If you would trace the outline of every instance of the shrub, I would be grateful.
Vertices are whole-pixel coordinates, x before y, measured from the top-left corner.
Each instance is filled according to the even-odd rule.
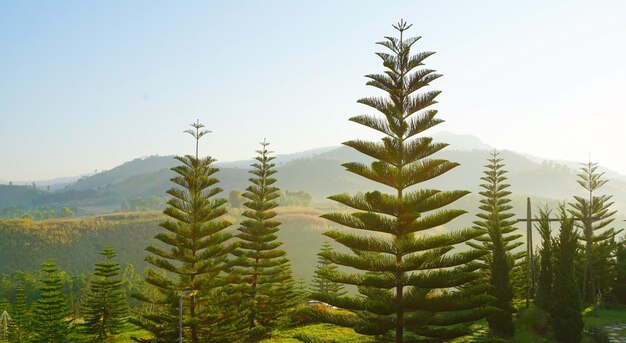
[[[548,334],[550,329],[548,322],[548,317],[547,313],[538,307],[533,306],[520,312],[518,317],[518,321],[520,321],[534,332],[540,335],[544,336]]]

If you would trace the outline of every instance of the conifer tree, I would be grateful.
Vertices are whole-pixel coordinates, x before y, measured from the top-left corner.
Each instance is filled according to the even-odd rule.
[[[90,282],[89,291],[84,302],[82,311],[85,319],[84,328],[85,333],[91,335],[95,341],[102,342],[112,334],[116,334],[121,332],[128,319],[128,305],[119,274],[120,268],[118,263],[111,260],[117,255],[112,247],[105,247],[101,253],[105,257],[105,261],[96,264],[94,275]]]
[[[223,198],[215,198],[223,190],[216,185],[219,181],[213,176],[219,170],[212,166],[214,159],[210,157],[199,157],[199,139],[210,131],[203,130],[204,125],[198,122],[191,125],[193,129],[185,131],[194,137],[196,145],[195,155],[180,156],[175,158],[182,164],[172,168],[177,175],[170,180],[180,188],[172,188],[166,192],[171,196],[163,213],[170,218],[159,225],[166,231],[155,235],[160,244],[150,246],[146,249],[150,254],[145,260],[154,267],[147,269],[145,282],[157,289],[160,295],[148,297],[140,294],[134,295],[139,299],[154,306],[158,311],[147,313],[131,322],[152,333],[153,339],[139,341],[171,342],[177,339],[179,334],[179,299],[183,298],[183,328],[185,340],[194,343],[204,342],[208,340],[219,341],[222,333],[230,332],[227,327],[226,312],[221,308],[222,288],[230,282],[221,274],[227,267],[227,257],[236,246],[226,244],[232,235],[223,231],[232,224],[221,218],[227,211],[224,206],[228,201]]]
[[[592,302],[594,307],[594,314],[596,309],[596,274],[594,269],[593,250],[594,243],[599,243],[611,239],[615,234],[615,230],[607,227],[614,221],[615,211],[610,210],[610,207],[613,203],[610,195],[594,195],[595,192],[605,184],[607,180],[603,178],[604,173],[599,173],[597,163],[587,162],[581,169],[577,181],[587,192],[587,196],[574,196],[574,202],[570,204],[569,212],[582,223],[582,234],[580,238],[584,245],[585,260],[583,276],[582,293],[583,300],[588,297]],[[589,282],[590,288],[586,288]]]
[[[375,336],[384,341],[406,342],[419,340],[446,341],[470,333],[469,323],[485,317],[490,310],[484,305],[494,298],[484,294],[489,285],[459,288],[480,276],[475,271],[481,266],[474,261],[486,254],[482,251],[451,252],[455,246],[482,235],[481,230],[470,228],[443,234],[435,234],[433,229],[446,224],[466,212],[450,208],[442,209],[468,193],[464,191],[442,191],[434,189],[415,189],[416,185],[441,175],[459,165],[448,161],[429,157],[446,146],[420,134],[443,121],[435,118],[437,111],[428,107],[434,104],[439,91],[416,92],[440,77],[433,70],[419,68],[432,52],[424,52],[411,55],[410,50],[419,37],[405,39],[404,33],[411,26],[403,21],[394,26],[399,32],[399,38],[389,37],[379,44],[389,49],[391,53],[377,53],[387,70],[383,74],[367,75],[370,80],[367,84],[386,92],[388,97],[365,98],[357,101],[380,112],[383,116],[359,115],[349,120],[384,133],[382,141],[353,140],[343,143],[374,159],[370,165],[362,163],[347,163],[342,165],[349,171],[392,189],[392,194],[375,191],[354,195],[340,194],[329,198],[353,209],[352,213],[330,213],[322,216],[326,219],[359,231],[329,231],[324,234],[350,249],[352,253],[330,252],[322,255],[333,263],[350,268],[359,272],[335,271],[326,275],[331,281],[358,286],[361,297],[336,297],[314,293],[313,298],[349,310],[353,314],[316,313],[321,320],[345,326],[354,327],[357,332]]]
[[[552,295],[554,302],[557,306],[552,306],[550,313],[556,337],[559,342],[570,343],[575,343],[580,342],[582,336],[583,324],[581,310],[581,304],[579,291],[576,282],[574,260],[578,246],[578,232],[574,228],[574,220],[567,217],[565,206],[561,206],[560,211],[560,231],[558,239],[555,243],[555,261],[554,282]]]
[[[473,223],[487,235],[476,238],[482,244],[467,243],[472,247],[490,252],[486,257],[488,268],[489,282],[491,286],[489,293],[497,299],[492,304],[500,310],[486,317],[490,328],[498,336],[513,336],[514,332],[513,317],[514,308],[512,302],[514,294],[511,282],[511,272],[516,260],[524,256],[523,252],[514,254],[513,250],[521,245],[521,242],[515,242],[521,235],[516,233],[513,225],[517,222],[511,219],[514,215],[511,211],[509,195],[512,194],[506,189],[511,186],[505,183],[507,179],[505,175],[503,160],[499,158],[499,154],[494,150],[485,168],[484,175],[481,179],[486,183],[479,185],[483,190],[479,193],[482,197],[479,208],[482,212],[477,214],[478,220]]]
[[[611,292],[611,284],[613,279],[615,278],[616,256],[617,245],[615,240],[612,236],[612,238],[593,244],[593,255],[594,269],[596,284],[596,293],[598,294],[598,298],[600,301],[603,295]]]
[[[622,304],[626,304],[626,237],[619,242],[617,247],[616,254],[615,278],[613,281],[612,286],[614,294],[618,302]]]
[[[551,233],[550,219],[551,211],[547,208],[539,210],[538,222],[536,226],[541,237],[542,246],[539,251],[540,259],[540,267],[535,300],[536,304],[545,311],[549,311],[551,307],[553,279],[553,247]]]
[[[19,286],[16,292],[15,301],[13,306],[12,319],[12,327],[10,335],[10,341],[16,343],[27,342],[31,328],[29,310],[26,297],[26,291],[23,286]]]
[[[62,292],[62,281],[56,265],[53,262],[49,261],[42,265],[42,272],[45,276],[39,281],[41,282],[39,299],[34,303],[33,310],[33,328],[36,328],[33,342],[38,343],[59,343],[68,342],[68,336],[70,332],[70,323],[66,318],[69,313],[67,302]]]
[[[238,229],[239,248],[233,252],[238,258],[237,263],[246,287],[245,293],[246,301],[249,307],[248,318],[248,328],[252,336],[257,338],[262,336],[277,326],[281,318],[288,314],[288,310],[294,307],[293,282],[289,261],[286,257],[286,252],[278,248],[283,244],[276,239],[280,224],[275,218],[277,214],[274,209],[278,206],[275,200],[279,197],[279,190],[276,186],[274,157],[269,155],[273,153],[267,149],[268,143],[264,141],[261,145],[261,150],[257,150],[256,162],[250,165],[254,168],[248,172],[254,176],[248,180],[252,183],[241,196],[247,200],[242,204],[246,209],[242,214],[245,218]]]
[[[526,269],[525,262],[525,258],[523,258],[514,265],[511,274],[511,283],[514,293],[514,300],[520,300],[525,298],[527,283]]]
[[[310,298],[310,293],[307,288],[307,285],[304,279],[297,279],[294,281],[293,288],[293,292],[295,296],[294,301],[296,305],[306,303]]]
[[[337,270],[337,266],[324,256],[328,254],[332,254],[334,250],[329,242],[325,241],[322,246],[319,254],[318,252],[318,264],[313,276],[312,291],[314,293],[323,294],[330,297],[338,297],[346,294],[343,284],[332,281],[328,279],[327,275],[335,273]]]

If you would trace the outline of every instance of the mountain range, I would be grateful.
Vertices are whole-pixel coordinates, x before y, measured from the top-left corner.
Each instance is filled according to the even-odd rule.
[[[160,229],[157,224],[165,218],[158,212],[107,213],[118,209],[125,199],[136,197],[166,197],[165,191],[174,185],[168,180],[174,175],[170,168],[178,163],[172,156],[152,156],[135,159],[111,169],[76,179],[56,190],[41,187],[0,185],[0,211],[5,208],[71,207],[80,218],[37,220],[14,218],[0,218],[0,260],[7,262],[0,266],[0,273],[10,273],[17,270],[34,271],[46,260],[54,259],[63,270],[73,273],[88,273],[99,258],[98,252],[105,246],[114,246],[123,264],[131,263],[141,270],[146,267],[144,247],[154,243],[153,237]],[[312,194],[315,204],[309,207],[279,206],[277,220],[282,223],[279,238],[291,261],[295,277],[309,280],[316,266],[316,254],[322,242],[329,239],[321,234],[328,229],[344,230],[319,217],[323,213],[342,209],[326,199],[329,195],[345,192],[352,193],[375,190],[388,191],[371,182],[345,171],[341,164],[347,161],[368,162],[368,158],[347,147],[329,147],[287,155],[276,155],[277,179],[282,190],[304,190]],[[513,211],[519,219],[526,215],[526,198],[531,196],[534,211],[536,207],[548,205],[553,208],[560,202],[585,193],[576,182],[578,164],[571,162],[554,162],[510,151],[501,151],[508,173]],[[461,164],[449,172],[419,186],[440,189],[464,189],[473,192],[450,205],[469,212],[436,230],[454,230],[470,226],[476,218],[480,197],[480,177],[493,148],[472,136],[446,134],[435,136],[435,140],[450,143],[449,147],[434,155]],[[220,170],[216,175],[226,197],[231,190],[243,190],[248,184],[250,160],[218,163]],[[601,193],[613,195],[614,209],[619,211],[622,220],[626,211],[626,178],[608,170],[606,176],[611,179],[602,189]],[[228,230],[237,230],[241,209],[231,209],[227,217],[234,225]],[[523,237],[526,233],[525,225],[521,223],[516,226]],[[622,221],[615,221],[615,228],[622,228]]]
[[[174,185],[168,180],[174,175],[170,169],[178,163],[172,156],[150,156],[132,160],[116,167],[74,180],[62,179],[62,188],[57,184],[49,184],[50,190],[37,183],[38,187],[0,185],[0,208],[15,207],[31,208],[41,206],[75,208],[82,214],[96,214],[114,211],[127,198],[152,196],[165,197],[165,191]],[[341,164],[348,161],[368,162],[369,158],[348,147],[326,147],[293,154],[276,155],[278,186],[284,190],[305,190],[311,194],[315,202],[324,202],[325,198],[333,194],[344,192],[352,193],[377,189],[381,186],[345,171]],[[581,194],[582,190],[576,182],[577,164],[573,162],[557,162],[530,156],[516,152],[504,150],[499,153],[506,165],[511,190],[516,197],[523,198],[528,196],[539,199],[540,203],[568,200],[574,195]],[[460,164],[457,168],[420,186],[441,189],[464,189],[475,193],[480,191],[480,178],[493,148],[474,136],[441,133],[434,136],[435,141],[450,143],[448,147],[436,154],[436,158],[443,158]],[[220,182],[219,186],[224,189],[223,197],[232,190],[243,190],[247,187],[249,175],[247,171],[252,160],[216,163],[220,170],[216,175]],[[609,170],[605,170],[610,181],[601,191],[614,196],[616,210],[626,210],[626,177]]]

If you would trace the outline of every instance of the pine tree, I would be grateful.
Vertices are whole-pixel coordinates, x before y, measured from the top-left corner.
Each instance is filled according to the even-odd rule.
[[[514,300],[521,300],[525,298],[526,293],[527,281],[525,259],[525,255],[520,261],[513,266],[511,273],[511,283],[514,294]]]
[[[488,267],[489,282],[491,286],[489,293],[497,299],[492,305],[500,310],[488,316],[487,320],[490,328],[497,336],[513,336],[514,332],[513,317],[514,308],[512,302],[514,294],[511,282],[512,269],[516,261],[525,255],[522,253],[514,253],[513,250],[521,245],[521,242],[515,242],[521,235],[515,233],[516,229],[512,226],[517,222],[511,219],[514,215],[511,211],[509,195],[512,194],[506,189],[511,186],[505,183],[507,179],[505,175],[503,160],[499,158],[499,154],[494,150],[485,168],[484,175],[481,179],[486,183],[479,185],[483,189],[479,194],[483,197],[480,201],[480,208],[482,212],[477,214],[478,220],[473,223],[486,234],[476,239],[482,244],[467,243],[472,247],[490,252],[486,257],[486,263]]]
[[[411,26],[402,21],[394,27],[399,31],[399,38],[389,37],[379,44],[389,49],[392,53],[377,53],[387,69],[384,74],[368,75],[368,84],[386,92],[389,97],[364,98],[358,102],[379,111],[383,116],[362,115],[349,120],[382,132],[385,136],[381,142],[354,140],[343,143],[374,159],[371,165],[360,163],[342,164],[348,171],[393,189],[392,194],[375,191],[355,195],[339,194],[329,198],[357,211],[350,213],[330,213],[322,216],[336,223],[357,230],[364,234],[342,231],[329,231],[324,234],[350,249],[352,253],[329,252],[322,255],[333,263],[361,271],[353,272],[336,271],[326,275],[331,281],[358,286],[362,297],[336,297],[314,293],[313,298],[350,311],[354,314],[316,313],[321,320],[345,326],[354,327],[357,332],[377,336],[382,340],[400,342],[421,340],[444,341],[470,333],[469,323],[486,316],[489,310],[485,305],[494,298],[484,294],[489,285],[457,289],[480,276],[475,271],[481,266],[474,261],[486,253],[479,250],[452,252],[455,246],[481,235],[481,230],[472,228],[437,235],[432,230],[467,212],[449,208],[441,209],[469,193],[465,191],[446,191],[410,188],[445,173],[459,165],[442,159],[428,158],[446,146],[442,143],[433,143],[432,138],[416,136],[443,121],[435,118],[437,111],[427,108],[434,104],[439,91],[416,92],[441,76],[429,69],[417,69],[432,52],[423,52],[411,56],[410,49],[419,37],[404,39],[404,32]]]
[[[268,333],[279,324],[280,320],[288,314],[288,310],[294,307],[293,281],[289,261],[286,257],[286,252],[278,248],[283,244],[276,239],[280,224],[275,218],[277,214],[274,209],[278,206],[275,200],[279,197],[279,190],[274,184],[278,181],[272,176],[276,173],[274,159],[267,147],[269,143],[263,141],[261,150],[257,150],[256,162],[251,165],[253,169],[248,171],[254,176],[248,180],[252,183],[241,196],[247,200],[242,204],[246,209],[242,214],[245,218],[238,229],[239,248],[233,252],[238,258],[237,263],[246,285],[245,294],[249,310],[248,315],[248,327],[252,337],[258,338]]]
[[[334,250],[329,242],[324,242],[318,255],[318,264],[313,276],[312,287],[311,289],[313,293],[318,293],[330,297],[338,297],[346,294],[343,284],[329,280],[326,275],[333,274],[338,270],[337,266],[324,256],[328,254],[332,254]]]
[[[604,174],[597,171],[597,163],[590,162],[582,166],[577,182],[581,186],[588,192],[587,197],[574,196],[574,203],[570,204],[569,212],[582,223],[582,228],[583,234],[580,238],[584,245],[585,261],[583,277],[582,292],[583,299],[588,298],[592,301],[594,308],[594,314],[596,309],[596,284],[597,280],[594,266],[593,253],[593,245],[610,239],[615,236],[615,229],[606,227],[613,222],[616,211],[611,211],[610,207],[613,203],[610,201],[612,197],[608,195],[594,195],[594,193],[608,181],[602,178]],[[590,287],[586,288],[589,282]]]
[[[171,342],[177,339],[179,334],[179,300],[183,299],[184,332],[187,341],[195,343],[208,340],[219,341],[222,332],[229,332],[225,318],[226,312],[221,308],[222,288],[230,282],[221,275],[227,267],[227,257],[236,246],[225,244],[233,236],[223,231],[232,224],[220,218],[228,211],[224,206],[228,201],[223,198],[214,198],[223,190],[215,185],[219,182],[213,175],[219,170],[211,165],[215,160],[210,157],[201,158],[198,154],[200,138],[209,132],[201,129],[205,126],[198,122],[191,125],[194,129],[185,131],[194,137],[196,145],[196,154],[175,158],[182,164],[171,169],[178,175],[170,180],[181,188],[171,188],[167,193],[171,196],[164,214],[170,218],[159,225],[166,231],[154,236],[161,244],[150,246],[146,249],[150,254],[145,260],[154,267],[146,271],[146,283],[157,289],[160,295],[149,297],[139,294],[134,294],[138,299],[153,305],[158,311],[147,313],[140,317],[130,321],[153,334],[153,339],[141,341]]]
[[[19,286],[16,291],[15,300],[13,307],[12,320],[12,327],[10,335],[10,341],[16,343],[27,342],[31,330],[29,310],[26,297],[26,291],[23,286]]]
[[[612,238],[593,244],[593,255],[594,269],[596,284],[596,292],[598,295],[598,299],[601,299],[603,295],[611,292],[611,284],[615,277],[616,257],[617,244],[614,238]]]
[[[541,237],[542,246],[539,251],[540,261],[540,267],[535,300],[536,304],[545,311],[549,311],[551,307],[553,279],[553,247],[551,233],[550,219],[551,211],[547,208],[539,210],[538,224],[536,226]]]
[[[612,284],[613,291],[616,298],[618,302],[622,304],[626,304],[626,237],[619,242],[616,253],[615,279]]]
[[[558,239],[555,243],[555,261],[554,282],[552,295],[554,302],[557,306],[552,306],[550,313],[556,337],[559,342],[570,343],[576,343],[581,341],[583,326],[580,296],[576,282],[574,261],[578,244],[578,232],[574,228],[574,220],[567,217],[565,206],[561,206],[560,211],[560,231]]]
[[[296,306],[301,305],[307,303],[308,300],[310,300],[310,293],[307,288],[307,285],[304,279],[297,279],[294,281],[293,288],[293,292],[295,296],[294,301],[296,305]]]
[[[105,261],[96,264],[94,275],[90,282],[89,291],[83,305],[82,311],[85,319],[84,328],[85,333],[91,335],[95,341],[102,342],[110,335],[120,333],[127,321],[128,317],[128,305],[119,274],[120,268],[118,263],[111,260],[117,255],[112,247],[105,247],[101,253],[105,257]]]
[[[69,342],[68,337],[70,330],[70,324],[66,318],[69,313],[67,302],[62,292],[62,281],[58,270],[56,266],[53,262],[49,261],[42,265],[42,272],[45,276],[40,281],[41,283],[39,299],[34,303],[33,310],[33,328],[36,328],[33,342],[40,343],[58,343]]]

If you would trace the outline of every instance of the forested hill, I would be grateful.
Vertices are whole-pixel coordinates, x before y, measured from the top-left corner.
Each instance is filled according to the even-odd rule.
[[[29,219],[11,218],[0,218],[0,262],[0,274],[8,274],[18,271],[32,272],[38,270],[43,262],[50,259],[54,260],[63,270],[72,274],[86,274],[91,272],[94,263],[101,260],[99,253],[105,245],[114,247],[123,266],[131,262],[139,271],[146,267],[144,259],[146,255],[145,248],[150,245],[159,243],[152,237],[163,230],[157,225],[167,218],[158,212],[147,213],[119,213],[88,217],[34,221]],[[298,278],[307,278],[311,276],[316,264],[316,252],[324,240],[328,240],[321,233],[328,228],[328,222],[319,217],[325,208],[284,207],[279,209],[278,219],[282,222],[279,237],[292,262],[294,273]],[[238,211],[232,211],[224,218],[234,224],[228,230],[235,230],[238,226]]]
[[[79,215],[90,215],[109,212],[119,208],[124,200],[135,197],[158,197],[164,200],[166,190],[173,186],[169,179],[174,175],[169,169],[177,163],[171,156],[152,156],[133,160],[107,171],[84,177],[62,190],[50,192],[30,186],[16,186],[0,185],[0,210],[13,207],[32,208],[44,206],[56,208],[70,207]],[[322,202],[327,196],[340,192],[355,192],[372,190],[375,186],[368,181],[344,171],[340,164],[349,161],[368,161],[361,154],[347,147],[317,149],[297,154],[281,155],[277,158],[279,186],[284,190],[304,190],[310,193],[316,202]],[[565,200],[580,192],[573,163],[559,163],[532,158],[512,151],[502,151],[501,156],[505,161],[512,193],[520,196],[529,195],[557,200]],[[460,163],[459,167],[423,186],[444,189],[465,189],[477,193],[483,168],[492,148],[473,136],[441,134],[434,139],[451,143],[448,147],[435,156]],[[232,190],[243,190],[247,185],[249,176],[247,172],[250,161],[219,163],[220,171],[216,176],[220,179],[220,186],[225,190],[224,197]],[[607,177],[615,177],[601,191],[613,195],[617,209],[626,209],[626,179],[610,172]]]

